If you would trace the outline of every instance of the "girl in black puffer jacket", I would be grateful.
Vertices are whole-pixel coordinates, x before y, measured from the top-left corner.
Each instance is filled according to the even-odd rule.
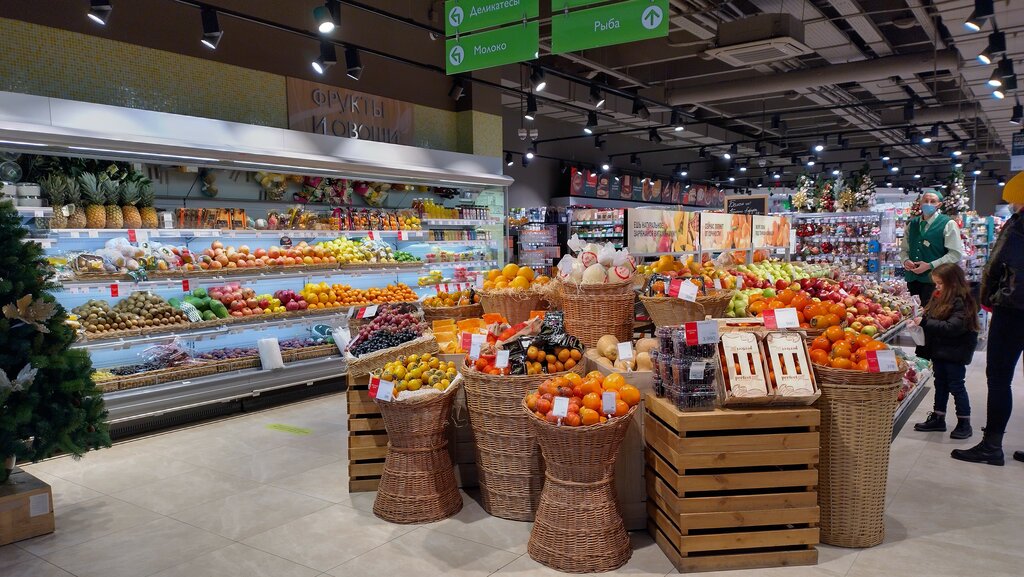
[[[965,383],[966,366],[971,363],[978,339],[978,306],[972,297],[964,272],[958,265],[947,263],[939,266],[932,271],[931,276],[937,290],[924,310],[923,317],[917,320],[925,333],[925,344],[917,349],[917,355],[933,361],[935,394],[934,408],[925,422],[916,424],[915,431],[946,431],[945,414],[949,396],[953,395],[958,422],[950,436],[954,439],[966,439],[973,435],[970,419],[971,410]]]

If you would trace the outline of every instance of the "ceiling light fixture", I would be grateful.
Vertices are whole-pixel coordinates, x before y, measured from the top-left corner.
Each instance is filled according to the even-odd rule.
[[[340,24],[340,2],[337,0],[327,0],[324,5],[314,8],[313,13],[314,19],[317,23],[318,31],[322,34],[327,34],[333,32]]]
[[[534,67],[529,78],[530,83],[534,92],[542,92],[546,87],[546,82],[544,78],[544,73],[542,69]]]
[[[841,173],[841,171],[838,167],[833,169],[832,174],[835,176],[839,176]]]
[[[671,118],[670,123],[676,133],[685,130],[685,123],[683,119],[682,115],[677,109],[673,109],[671,114]]]
[[[656,128],[651,128],[649,131],[649,140],[656,144],[660,144],[663,140]]]
[[[526,158],[531,160],[535,157],[536,153],[535,148],[531,146],[532,147],[528,147],[524,156]]]
[[[894,165],[890,167],[890,171],[893,173],[898,173],[900,169],[901,168],[897,165]]]
[[[820,141],[814,145],[813,150],[814,152],[819,153],[825,150],[825,146],[824,142]]]
[[[630,162],[633,166],[640,167],[642,163],[637,153],[632,153],[630,156]]]
[[[89,12],[87,14],[88,17],[96,23],[100,25],[106,25],[112,12],[112,6],[110,1],[106,0],[91,0]]]
[[[215,50],[218,46],[223,34],[219,24],[217,11],[212,8],[204,6],[201,10],[201,19],[203,31],[201,39],[201,43],[211,49]]]
[[[699,156],[702,160],[707,158],[707,154],[706,147],[700,147],[699,152]]]
[[[985,65],[989,65],[993,62],[993,57],[1006,51],[1006,46],[1005,33],[995,30],[989,34],[987,46],[977,57],[980,62]]]
[[[647,106],[638,98],[634,98],[632,106],[632,115],[637,116],[643,120],[648,120],[650,117],[650,112]]]
[[[331,42],[324,40],[320,41],[320,54],[318,58],[312,62],[312,67],[317,73],[322,75],[332,66],[337,63],[336,50],[335,45]]]
[[[990,87],[998,87],[1002,86],[1003,82],[1003,75],[1002,71],[1001,66],[994,68],[987,83]]]
[[[595,84],[590,86],[589,98],[590,102],[594,105],[595,108],[601,108],[605,103],[605,97],[599,88]]]
[[[512,153],[508,151],[505,155],[505,160],[506,166],[512,166],[514,162]]]
[[[1024,120],[1024,107],[1021,103],[1018,96],[1016,102],[1012,110],[1010,122],[1014,124],[1021,125]]]
[[[890,153],[884,149],[880,149],[880,159],[883,161],[889,161],[891,158]]]
[[[603,150],[605,146],[606,142],[603,136],[599,135],[595,136],[594,143],[594,147]]]
[[[346,71],[346,75],[353,80],[360,80],[363,71],[363,68],[359,51],[353,47],[349,46],[345,48]]]
[[[973,32],[979,32],[984,25],[987,19],[993,16],[994,12],[993,0],[975,0],[975,6],[973,11],[965,21],[964,26],[969,30]]]
[[[527,94],[527,101],[526,110],[523,117],[527,120],[533,121],[535,118],[538,110],[537,105],[537,100],[534,94]]]
[[[450,98],[456,101],[460,100],[464,96],[465,88],[463,78],[457,77],[453,81],[452,86],[448,94]]]
[[[589,111],[587,116],[587,120],[585,125],[583,129],[584,133],[588,134],[592,134],[594,130],[598,124],[598,120],[596,111]]]
[[[601,164],[603,165],[601,166],[602,170],[606,172],[610,170],[611,166],[611,160],[607,160]]]
[[[688,165],[684,165],[682,169],[678,171],[681,177],[682,176],[688,176],[689,172],[689,165],[687,164]]]
[[[977,176],[981,174],[982,172],[981,168],[979,167],[975,167],[972,172],[974,174],[973,175]]]
[[[919,172],[915,172],[913,176],[914,179],[920,179],[922,176],[920,172],[918,171]]]
[[[740,172],[744,172],[744,174],[747,170],[747,166],[740,166],[739,169]]]
[[[1005,186],[1006,181],[1005,177],[1001,176],[999,176],[997,182],[997,186],[1001,187]]]
[[[810,167],[814,166],[816,163],[814,159],[810,157],[806,163],[807,166]]]

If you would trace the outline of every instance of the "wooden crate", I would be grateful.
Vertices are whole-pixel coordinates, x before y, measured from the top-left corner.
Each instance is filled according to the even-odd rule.
[[[348,425],[349,492],[373,491],[377,489],[382,472],[387,449],[388,437],[382,417],[375,403],[369,396],[369,375],[352,376],[350,373],[347,393]]]
[[[813,408],[720,409],[708,412],[681,412],[665,399],[647,395],[645,424],[648,530],[680,572],[690,572],[816,564],[819,537],[817,496],[820,413]]]
[[[48,484],[23,471],[16,471],[11,477],[11,483],[0,485],[0,546],[50,533],[55,530],[52,491]]]

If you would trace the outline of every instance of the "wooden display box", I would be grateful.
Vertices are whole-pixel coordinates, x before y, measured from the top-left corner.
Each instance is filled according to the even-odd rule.
[[[50,533],[55,530],[52,493],[50,486],[24,471],[17,471],[11,477],[12,483],[0,485],[0,546]]]
[[[820,413],[812,408],[718,409],[707,412],[681,412],[665,399],[647,395],[645,424],[648,530],[680,572],[691,572],[817,564],[819,510],[817,500]]]

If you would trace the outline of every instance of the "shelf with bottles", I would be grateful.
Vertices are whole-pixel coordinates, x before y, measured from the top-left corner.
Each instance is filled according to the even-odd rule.
[[[579,208],[573,207],[570,220],[570,235],[575,234],[581,239],[598,240],[618,239],[624,237],[625,209],[589,208]]]

